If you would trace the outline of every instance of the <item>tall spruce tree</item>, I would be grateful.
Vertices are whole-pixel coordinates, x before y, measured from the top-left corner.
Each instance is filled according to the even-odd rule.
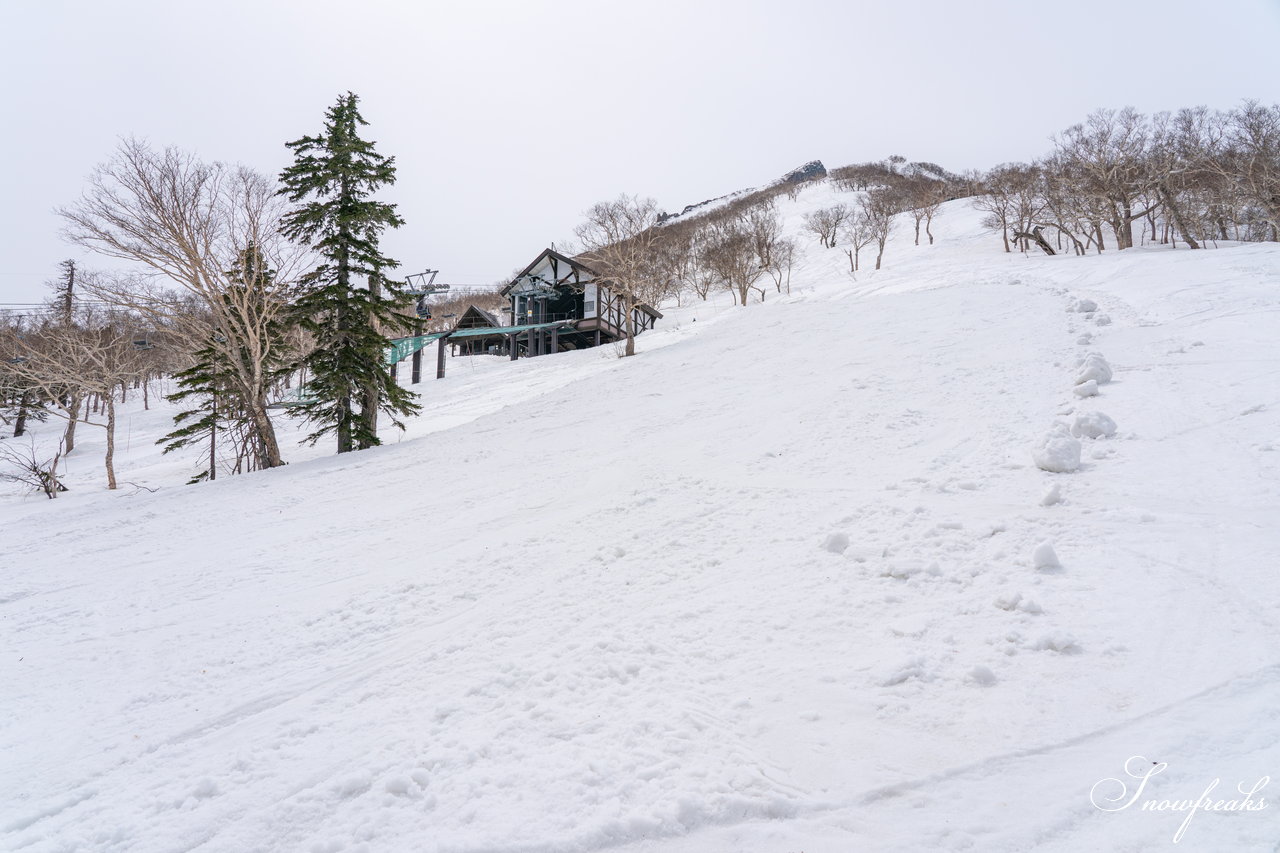
[[[327,111],[323,133],[288,143],[296,162],[281,173],[282,193],[298,206],[285,217],[284,232],[290,239],[307,242],[325,261],[302,280],[302,294],[296,302],[302,324],[315,338],[315,348],[303,360],[312,377],[307,386],[307,402],[294,409],[318,428],[306,438],[313,443],[329,433],[335,434],[339,453],[378,445],[377,420],[379,410],[386,413],[397,427],[404,428],[397,416],[419,412],[414,395],[396,383],[383,356],[390,342],[383,330],[407,329],[408,320],[395,309],[405,299],[398,284],[383,274],[399,264],[381,253],[378,243],[383,230],[404,224],[393,205],[371,199],[376,190],[395,181],[394,158],[376,153],[373,143],[360,138],[359,128],[367,124],[358,111],[358,96],[349,92]]]

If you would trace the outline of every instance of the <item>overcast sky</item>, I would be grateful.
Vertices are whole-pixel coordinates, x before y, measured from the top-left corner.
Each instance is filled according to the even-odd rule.
[[[667,210],[768,181],[813,158],[831,167],[898,154],[959,170],[1036,157],[1050,148],[1048,137],[1099,107],[1134,106],[1146,112],[1203,104],[1226,109],[1246,98],[1280,102],[1280,0],[1070,0],[1066,3],[993,0],[864,0],[505,2],[266,0],[207,3],[131,0],[6,2],[0,57],[6,105],[1,149],[4,226],[0,231],[0,303],[38,300],[64,257],[95,260],[61,241],[54,207],[75,199],[86,175],[126,135],[193,150],[206,159],[242,162],[273,175],[290,161],[284,142],[321,130],[324,112],[344,90],[357,93],[379,151],[397,157],[398,183],[381,193],[408,221],[383,244],[406,273],[437,267],[443,281],[473,285],[502,279],[553,241],[565,240],[589,204],[625,192],[653,196]]]

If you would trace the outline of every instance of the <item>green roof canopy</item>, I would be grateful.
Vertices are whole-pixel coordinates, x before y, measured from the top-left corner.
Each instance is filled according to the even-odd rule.
[[[448,334],[449,339],[514,334],[531,330],[547,329],[555,327],[569,330],[573,329],[572,324],[561,321],[547,323],[499,327],[484,327],[459,330]]]

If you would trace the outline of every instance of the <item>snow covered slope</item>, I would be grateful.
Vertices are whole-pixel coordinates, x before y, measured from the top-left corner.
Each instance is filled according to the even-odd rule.
[[[160,491],[104,493],[89,443],[63,499],[0,498],[0,848],[27,851],[545,851],[1156,850],[1168,847],[1187,813],[1130,808],[1108,813],[1094,806],[1123,772],[1131,755],[1169,766],[1149,780],[1141,799],[1196,799],[1216,777],[1221,800],[1280,768],[1280,245],[1131,251],[1087,258],[1004,255],[963,201],[944,208],[933,247],[891,242],[884,271],[848,277],[844,255],[809,241],[791,293],[745,309],[704,302],[674,309],[625,361],[605,349],[527,360],[453,359],[448,379],[423,383],[426,409],[401,442],[338,459],[323,448],[293,452],[288,468],[185,488],[186,465],[149,448],[165,414],[135,412],[121,476]],[[1177,849],[1273,851],[1280,819],[1264,788],[1265,810],[1195,812]],[[1053,426],[1103,425],[1114,420],[1114,436],[1082,439],[1078,471],[1053,475],[1035,466],[1032,452]],[[1114,375],[1088,398],[1073,392],[1082,357],[1101,353]],[[841,199],[824,183],[781,207],[796,234],[803,211]]]

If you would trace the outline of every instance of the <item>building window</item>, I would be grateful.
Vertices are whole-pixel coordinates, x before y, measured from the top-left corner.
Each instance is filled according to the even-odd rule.
[[[589,312],[595,310],[596,304],[594,301],[586,301],[584,304],[584,310]]]

